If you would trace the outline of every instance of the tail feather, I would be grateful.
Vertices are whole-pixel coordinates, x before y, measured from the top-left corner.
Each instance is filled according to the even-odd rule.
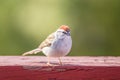
[[[26,52],[22,54],[23,56],[31,54],[38,54],[36,53],[41,52],[41,49],[37,48],[36,49]]]

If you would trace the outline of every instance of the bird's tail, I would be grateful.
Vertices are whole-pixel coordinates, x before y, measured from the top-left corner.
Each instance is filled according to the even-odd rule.
[[[36,53],[41,52],[41,49],[37,48],[36,49],[26,52],[22,54],[23,56],[31,54],[38,54]]]

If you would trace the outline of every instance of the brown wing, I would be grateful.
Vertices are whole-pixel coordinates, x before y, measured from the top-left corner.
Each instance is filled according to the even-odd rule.
[[[51,34],[40,44],[39,48],[42,49],[42,48],[51,46],[51,44],[55,37],[53,32],[52,34]]]

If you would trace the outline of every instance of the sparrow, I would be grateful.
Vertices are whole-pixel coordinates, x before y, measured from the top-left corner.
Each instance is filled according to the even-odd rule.
[[[51,66],[53,64],[50,64],[50,58],[53,57],[57,57],[59,61],[59,64],[62,65],[61,59],[60,58],[67,55],[70,51],[72,46],[72,41],[70,33],[70,28],[68,26],[64,25],[61,26],[54,32],[49,35],[38,47],[38,48],[35,49],[24,53],[22,55],[24,56],[30,54],[37,54],[39,52],[43,52],[45,56],[46,55],[48,58],[48,60],[47,65]]]

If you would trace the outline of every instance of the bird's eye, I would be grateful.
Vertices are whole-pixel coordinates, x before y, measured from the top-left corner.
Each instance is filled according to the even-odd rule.
[[[66,32],[62,32],[62,33],[67,34]]]

